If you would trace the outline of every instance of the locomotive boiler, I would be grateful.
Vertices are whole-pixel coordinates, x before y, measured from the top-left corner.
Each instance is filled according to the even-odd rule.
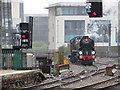
[[[82,36],[84,37],[77,36],[79,37],[74,37],[74,38],[70,40],[70,52],[71,50],[70,61],[73,63],[80,63],[84,65],[92,65],[95,59],[95,55],[96,53],[94,49],[94,41],[87,36]]]

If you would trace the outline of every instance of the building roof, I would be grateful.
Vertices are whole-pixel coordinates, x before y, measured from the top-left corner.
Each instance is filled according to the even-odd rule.
[[[25,14],[25,17],[29,16],[36,17],[48,17],[48,14]]]
[[[51,4],[47,7],[45,8],[47,9],[52,7],[56,7],[69,6],[86,6],[86,3],[84,2],[58,2],[60,3]]]
[[[2,0],[2,2],[14,2],[23,3],[23,0]]]

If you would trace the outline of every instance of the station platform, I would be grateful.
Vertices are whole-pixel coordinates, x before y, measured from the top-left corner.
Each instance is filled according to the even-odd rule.
[[[0,76],[5,76],[14,75],[17,74],[15,75],[19,74],[28,73],[28,72],[39,71],[37,70],[0,70]]]
[[[44,74],[42,73],[40,69],[35,69],[37,70],[0,70],[0,80],[1,78],[0,82],[2,86],[2,89],[5,90],[3,89],[7,90],[16,88],[23,87],[27,85],[36,83],[36,79],[37,81],[39,78],[39,82],[42,82],[45,78]]]

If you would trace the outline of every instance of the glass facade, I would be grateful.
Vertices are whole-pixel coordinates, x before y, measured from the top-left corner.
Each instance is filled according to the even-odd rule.
[[[66,20],[64,21],[65,25],[65,40],[64,38],[65,43],[69,42],[71,39],[77,36],[84,36],[84,31],[85,33],[84,29],[85,31],[85,20]]]
[[[11,6],[11,2],[2,2],[2,29],[3,27],[2,32],[2,48],[8,48],[6,47],[10,48],[12,44],[12,32],[13,34],[12,25],[12,19]]]
[[[48,31],[49,33],[48,25],[48,21],[49,17],[47,16],[31,16],[33,17],[33,42],[38,41],[42,41],[46,43],[48,45],[49,44],[48,39]],[[29,20],[29,16],[30,16],[32,15],[30,15],[26,17],[27,22]],[[44,34],[43,35],[43,33],[44,33]]]
[[[111,28],[111,24],[110,20],[91,20],[89,25],[88,26],[88,33],[91,38],[96,42],[109,42],[109,38],[111,37],[111,32],[110,34],[111,30],[110,32]]]
[[[87,15],[85,6],[81,6],[77,7],[57,7],[56,10],[56,15]]]
[[[20,10],[19,15],[20,13],[21,22],[25,21],[24,20],[24,8],[22,7],[24,7],[23,3],[20,3],[20,7],[19,5]]]

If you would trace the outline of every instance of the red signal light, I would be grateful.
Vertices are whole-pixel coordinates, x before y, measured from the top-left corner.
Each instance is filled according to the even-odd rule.
[[[92,14],[96,16],[97,15],[96,12],[92,12],[94,13]]]
[[[26,36],[24,35],[22,35],[22,38],[26,38]]]

